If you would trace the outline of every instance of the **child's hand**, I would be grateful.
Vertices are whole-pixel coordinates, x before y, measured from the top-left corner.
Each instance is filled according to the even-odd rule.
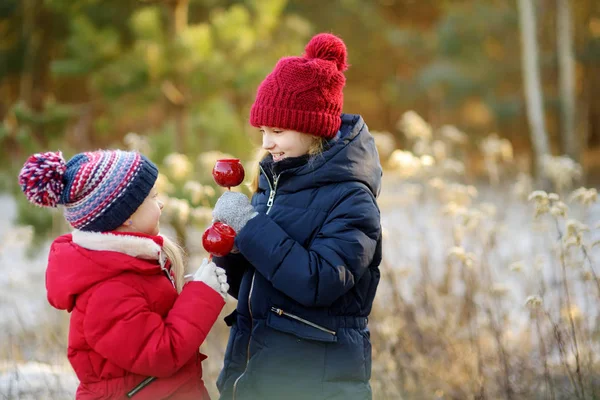
[[[228,225],[234,229],[237,234],[240,231],[250,219],[257,215],[257,213],[252,206],[247,196],[242,193],[227,191],[218,200],[214,208],[213,213],[214,221],[219,221]]]
[[[206,258],[193,276],[193,280],[203,282],[216,291],[225,299],[227,298],[227,293],[229,289],[229,285],[227,282],[227,278],[225,270],[216,266],[215,262],[209,262]]]

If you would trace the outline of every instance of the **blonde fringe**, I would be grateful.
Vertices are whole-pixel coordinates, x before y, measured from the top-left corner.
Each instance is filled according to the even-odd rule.
[[[260,170],[259,163],[270,153],[266,151],[261,149],[257,153],[257,155],[254,161],[256,165],[250,184],[248,186],[252,193],[256,193],[258,189],[258,182],[260,174]],[[313,136],[313,141],[310,146],[308,150],[308,154],[312,157],[319,155],[324,151],[327,140],[321,137]]]
[[[163,245],[162,249],[167,257],[171,263],[171,269],[174,276],[176,289],[178,293],[181,293],[184,285],[185,263],[185,252],[178,244],[167,237],[163,235]]]

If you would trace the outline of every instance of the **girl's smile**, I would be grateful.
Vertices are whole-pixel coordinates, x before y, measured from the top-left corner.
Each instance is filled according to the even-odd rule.
[[[285,159],[285,153],[281,152],[283,153],[271,153],[274,161],[276,162],[282,160],[284,157]]]
[[[262,143],[262,147],[272,155],[274,163],[289,157],[298,157],[309,153],[309,150],[314,141],[312,136],[292,130],[288,130],[275,127],[260,126],[260,130],[263,136]]]

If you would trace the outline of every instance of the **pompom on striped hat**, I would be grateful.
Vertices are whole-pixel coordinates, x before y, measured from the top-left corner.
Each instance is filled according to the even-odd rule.
[[[158,174],[157,166],[140,153],[117,150],[99,150],[77,154],[66,163],[61,152],[38,153],[29,157],[19,174],[19,183],[24,194],[31,203],[44,207],[52,207],[63,206],[65,218],[73,228],[84,231],[105,232],[114,230],[123,224],[145,200],[157,180]]]

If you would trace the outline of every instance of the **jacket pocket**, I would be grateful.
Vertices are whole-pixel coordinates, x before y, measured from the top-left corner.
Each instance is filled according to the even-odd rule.
[[[367,341],[366,332],[355,328],[346,328],[340,330],[337,343],[329,347],[327,353],[325,363],[325,375],[324,380],[328,382],[367,382],[370,377],[370,352],[371,348]]]
[[[276,330],[294,335],[302,339],[333,343],[338,341],[336,332],[328,328],[305,319],[296,315],[275,307],[272,307],[267,319],[267,326]]]

